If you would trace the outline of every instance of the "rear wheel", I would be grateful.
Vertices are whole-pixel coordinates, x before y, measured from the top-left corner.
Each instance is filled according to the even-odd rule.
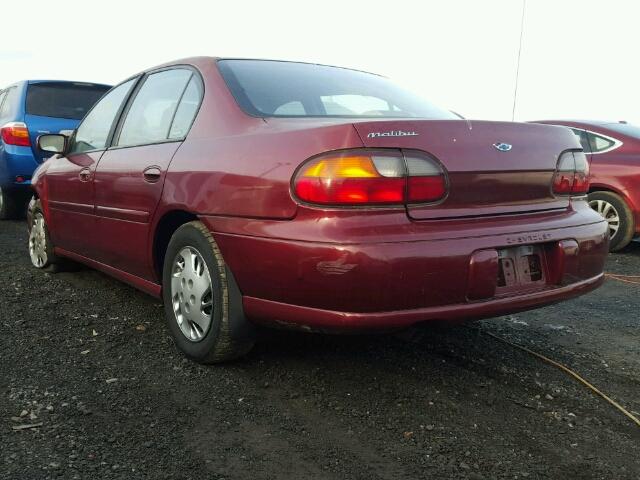
[[[167,323],[177,346],[186,356],[200,363],[215,363],[234,359],[247,353],[254,344],[253,329],[242,313],[241,296],[235,293],[235,283],[211,234],[201,222],[193,221],[178,228],[172,237],[167,248],[163,269],[163,297]]]
[[[623,199],[618,195],[614,193],[606,191],[598,191],[588,194],[588,200],[590,207],[601,215],[608,222],[610,239],[610,251],[614,252],[622,249],[630,243],[634,235],[635,229],[634,219],[631,210]]]

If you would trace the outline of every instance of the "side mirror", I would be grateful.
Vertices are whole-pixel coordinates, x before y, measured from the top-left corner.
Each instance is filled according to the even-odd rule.
[[[62,154],[65,152],[68,138],[64,135],[60,134],[42,134],[37,139],[37,144],[38,148],[45,152]]]

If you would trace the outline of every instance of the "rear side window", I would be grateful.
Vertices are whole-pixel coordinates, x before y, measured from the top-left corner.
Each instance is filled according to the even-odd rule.
[[[79,120],[83,118],[87,113],[110,87],[81,83],[46,82],[28,85],[26,100],[26,113],[32,115]]]
[[[132,79],[114,88],[105,95],[95,106],[84,119],[78,127],[70,154],[78,153],[88,151],[104,149],[108,140],[115,118],[133,85],[137,79]]]
[[[193,75],[183,95],[174,117],[169,134],[169,139],[177,139],[185,137],[191,126],[199,108],[203,92],[201,82],[197,76]]]
[[[132,102],[122,126],[117,144],[119,146],[128,146],[149,144],[167,140],[169,136],[170,128],[179,103],[187,88],[193,74],[189,69],[172,69],[151,74],[147,78]]]
[[[584,151],[584,152],[588,153],[592,150],[591,149],[586,131],[578,129],[572,128],[571,127],[572,132],[577,136]]]
[[[597,153],[610,149],[615,145],[615,142],[612,140],[596,134],[590,133],[588,135],[590,147],[592,152]]]
[[[435,119],[459,119],[457,115],[436,106],[381,76],[349,69],[304,63],[258,60],[229,60],[217,61],[218,67],[227,85],[241,108],[247,113],[254,116],[323,117],[412,118]]]

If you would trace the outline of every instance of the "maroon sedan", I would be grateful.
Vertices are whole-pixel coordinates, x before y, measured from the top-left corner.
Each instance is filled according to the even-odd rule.
[[[640,127],[621,122],[545,120],[536,122],[541,123],[568,126],[579,139],[590,164],[590,187],[588,197],[589,205],[606,219],[609,225],[610,241],[610,251],[618,251],[627,246],[636,235],[640,235]]]
[[[588,163],[578,140],[569,129],[554,126],[465,120],[420,99],[380,76],[342,68],[280,61],[193,58],[157,67],[129,78],[105,95],[70,137],[43,134],[39,139],[40,148],[57,153],[38,169],[33,179],[36,195],[30,206],[29,254],[35,267],[52,270],[68,259],[92,266],[164,300],[168,325],[179,348],[198,362],[214,362],[236,357],[251,349],[256,324],[335,332],[395,330],[429,320],[459,321],[494,316],[538,307],[589,292],[601,284],[608,245],[607,223],[587,205]]]

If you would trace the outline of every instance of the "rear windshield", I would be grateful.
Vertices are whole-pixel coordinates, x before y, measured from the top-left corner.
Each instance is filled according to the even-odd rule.
[[[377,117],[443,119],[459,119],[448,110],[442,109],[409,92],[383,77],[376,75],[343,68],[292,62],[257,60],[219,60],[218,64],[220,71],[237,102],[246,113],[256,116],[300,117]]]
[[[83,118],[87,112],[101,97],[110,88],[106,86],[78,83],[61,83],[50,82],[46,83],[29,84],[26,100],[26,113],[34,115],[79,120]]]
[[[603,125],[607,128],[613,131],[632,137],[640,139],[640,127],[635,125],[620,123],[614,123],[610,124]]]

